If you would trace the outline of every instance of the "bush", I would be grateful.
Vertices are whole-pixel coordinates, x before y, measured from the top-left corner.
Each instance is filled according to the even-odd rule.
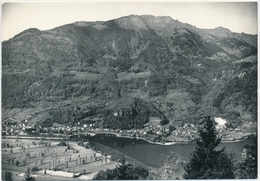
[[[149,174],[149,172],[145,169],[141,167],[128,162],[125,159],[123,155],[123,159],[119,161],[119,162],[115,169],[108,169],[104,171],[102,170],[97,173],[93,179],[94,180],[135,180],[143,180],[147,178]]]
[[[257,138],[255,135],[253,138],[253,142],[250,144],[245,145],[244,148],[245,148],[243,153],[244,157],[242,161],[238,163],[238,166],[236,171],[236,175],[238,179],[257,179],[257,160],[258,162],[257,155]]]
[[[171,152],[167,155],[161,155],[161,159],[160,160],[163,166],[159,168],[155,169],[152,169],[149,174],[149,177],[146,179],[155,180],[163,180],[167,179],[168,180],[177,179],[176,176],[176,174],[183,165],[185,162],[181,156],[173,152]]]
[[[31,173],[27,173],[23,176],[25,177],[23,181],[36,181],[35,177],[30,174]]]
[[[67,144],[63,141],[61,141],[61,142],[56,145],[58,146],[67,146]]]
[[[35,172],[39,170],[38,166],[35,166],[31,168],[31,172]]]

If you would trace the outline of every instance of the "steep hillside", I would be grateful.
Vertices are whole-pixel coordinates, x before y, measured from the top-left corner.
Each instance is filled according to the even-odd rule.
[[[209,111],[213,114],[218,114],[232,120],[242,121],[245,120],[256,120],[257,112],[257,56],[251,56],[246,58],[233,62],[229,70],[225,70],[220,78],[212,87],[212,88],[203,99],[202,107],[204,108],[199,111],[205,112]]]
[[[127,107],[127,101],[121,101],[129,98],[134,100],[134,109],[141,115],[152,107],[160,118],[171,121],[194,121],[199,114],[209,114],[208,109],[218,115],[229,114],[231,107],[241,114],[234,114],[236,118],[243,120],[255,119],[256,101],[256,87],[257,57],[256,36],[234,33],[227,29],[220,27],[213,29],[200,29],[188,24],[182,23],[169,17],[156,17],[148,15],[140,16],[132,15],[104,22],[77,22],[59,27],[46,31],[31,28],[2,43],[2,120],[12,117],[17,120],[27,119],[29,114],[31,120],[36,121],[48,120],[54,122],[70,124],[89,118],[101,118],[105,120],[111,117],[116,110],[117,104],[121,107]],[[125,120],[136,120],[129,115]],[[144,119],[140,126],[148,121]]]
[[[239,34],[238,34],[244,41],[251,45],[255,47],[257,47],[257,35],[251,35],[249,34],[241,33]]]
[[[160,124],[163,125],[169,123],[169,120],[165,117],[161,111],[156,108],[150,103],[137,98],[127,97],[123,97],[107,107],[102,111],[105,111],[108,116],[107,117],[104,121],[103,123],[103,127],[107,128],[118,129],[123,129],[142,128],[144,124],[148,123],[151,118],[155,118],[156,117],[159,121],[160,119]]]

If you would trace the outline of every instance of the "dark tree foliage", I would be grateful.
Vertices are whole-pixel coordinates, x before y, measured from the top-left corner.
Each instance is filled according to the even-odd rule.
[[[39,124],[45,127],[52,127],[53,125],[53,120],[47,118],[47,119],[44,120]]]
[[[256,66],[252,63],[245,62],[237,65],[232,71],[237,72],[246,73],[241,77],[240,78],[238,73],[237,76],[230,77],[228,80],[227,79],[225,85],[226,85],[220,93],[213,100],[213,106],[221,111],[225,111],[226,106],[231,103],[228,101],[232,101],[232,104],[235,105],[242,104],[255,118],[257,114],[257,70]]]
[[[148,122],[149,120],[149,113],[145,108],[143,109],[138,110],[138,113],[136,109],[137,108],[131,108],[127,109],[121,109],[122,113],[122,116],[118,116],[116,117],[112,115],[111,115],[105,119],[104,120],[104,127],[114,129],[120,129],[127,130],[135,128],[142,128],[144,124]]]
[[[25,173],[23,181],[36,181],[35,177],[33,176],[28,172],[29,173]]]
[[[19,166],[19,162],[20,161],[16,160],[15,165],[18,166]]]
[[[151,76],[149,77],[147,85],[148,89],[148,94],[151,96],[166,95],[167,93],[167,77],[162,74],[163,73],[153,72]]]
[[[123,156],[123,158],[121,162],[117,165],[115,169],[108,169],[105,171],[102,170],[97,173],[93,179],[94,180],[143,180],[147,178],[149,174],[149,172],[145,169],[131,163],[128,163]]]
[[[257,177],[257,138],[258,137],[254,136],[252,144],[248,145],[250,144],[244,146],[243,156],[243,160],[242,161],[238,163],[238,165],[236,173],[237,178],[242,179],[256,179]]]
[[[177,173],[183,165],[185,163],[182,157],[178,154],[171,151],[168,155],[161,154],[161,159],[160,159],[162,166],[159,168],[151,169],[151,170],[147,179],[152,180],[166,180],[178,179],[177,174]]]
[[[231,179],[235,178],[234,171],[235,169],[233,163],[234,163],[234,159],[233,155],[226,152],[225,147],[219,150],[215,149],[219,144],[221,140],[217,135],[217,131],[215,127],[213,122],[210,117],[205,117],[204,122],[203,128],[199,129],[199,134],[200,138],[195,141],[197,145],[193,153],[191,153],[190,159],[188,163],[184,165],[185,172],[183,176],[186,179]]]
[[[152,104],[137,98],[133,98],[125,96],[120,99],[114,104],[107,109],[107,114],[108,116],[104,119],[103,126],[104,128],[117,129],[127,130],[135,128],[136,129],[143,128],[143,125],[149,122],[149,118],[150,116],[159,117],[161,120],[160,125],[164,125],[170,122],[169,121],[163,114],[163,113]],[[104,114],[106,110],[105,110],[100,114]]]
[[[116,174],[117,176],[117,171],[114,169],[106,169],[108,170],[103,171],[105,170],[100,170],[97,174],[93,179],[94,180],[115,180],[117,179]]]
[[[73,125],[77,124],[77,122],[84,117],[84,113],[81,109],[80,107],[69,106],[67,107],[62,107],[51,109],[50,112],[51,118],[49,119],[44,120],[43,122],[39,123],[40,125],[49,126],[51,127],[53,123],[55,123]]]

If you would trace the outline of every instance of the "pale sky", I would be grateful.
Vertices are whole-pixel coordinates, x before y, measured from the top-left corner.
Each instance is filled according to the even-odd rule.
[[[29,28],[37,28],[41,30],[47,30],[66,24],[72,23],[78,21],[105,21],[133,14],[138,15],[148,14],[158,16],[169,16],[180,21],[181,22],[190,24],[200,28],[212,29],[221,26],[230,29],[231,31],[240,33],[257,34],[257,2],[236,2],[226,3],[220,2],[216,3],[210,2],[202,2],[197,3],[193,2],[131,2],[46,2],[42,3],[38,2],[9,2],[2,5],[2,41],[10,39],[15,35]]]

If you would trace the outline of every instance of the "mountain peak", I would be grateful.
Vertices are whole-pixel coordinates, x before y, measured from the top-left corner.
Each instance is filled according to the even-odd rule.
[[[144,18],[149,19],[154,19],[167,20],[174,20],[169,16],[160,16],[146,15],[140,15],[139,17],[143,18],[144,20]]]
[[[34,28],[23,32],[15,38],[3,43],[2,50],[3,83],[2,90],[3,97],[2,106],[5,110],[3,114],[6,118],[19,116],[19,120],[25,119],[21,115],[27,115],[29,111],[33,120],[40,120],[44,118],[60,123],[74,121],[73,113],[77,114],[77,118],[85,118],[90,119],[101,118],[105,120],[112,120],[115,124],[128,125],[133,123],[132,118],[136,120],[148,120],[149,116],[163,119],[164,115],[171,120],[182,121],[195,120],[196,115],[210,111],[224,115],[237,115],[239,120],[242,114],[256,116],[256,102],[257,89],[251,87],[257,87],[256,75],[257,71],[256,61],[257,57],[257,48],[250,45],[257,42],[257,36],[250,36],[238,35],[223,27],[205,30],[175,20],[168,16],[132,15],[108,21],[80,22],[64,25],[48,31],[40,31]],[[114,117],[114,113],[124,112],[125,118]],[[234,110],[241,110],[239,114],[230,109],[233,104],[234,100]],[[76,104],[83,111],[73,111]],[[24,113],[17,113],[9,109],[19,109]],[[239,59],[238,64],[229,64]],[[236,86],[241,83],[246,86]],[[143,123],[136,123],[142,127]],[[244,59],[250,55],[253,57]],[[239,62],[247,62],[245,65]]]
[[[41,31],[39,29],[35,28],[30,28],[28,29],[27,29],[21,32],[20,34],[27,33],[41,33]]]
[[[223,31],[228,32],[232,32],[230,30],[224,27],[220,26],[219,27],[212,29],[216,31],[220,31],[225,32]]]
[[[219,27],[218,27],[212,30],[211,33],[212,34],[215,36],[223,38],[232,37],[234,37],[234,33],[232,32],[228,29],[221,26]]]
[[[141,16],[135,15],[132,15],[123,17],[120,18],[115,20],[121,28],[128,29],[140,30],[141,29],[147,29],[147,25],[145,23],[140,17]]]
[[[174,29],[187,28],[194,28],[194,27],[188,24],[183,23],[173,19],[169,16],[163,16],[143,15],[130,15],[115,20],[121,28],[128,29],[138,30],[143,29],[151,29],[155,30],[156,33],[162,36],[169,36],[173,34]]]
[[[34,34],[34,35],[39,34],[43,33],[38,29],[36,28],[30,28],[28,29],[27,29],[18,34],[13,37],[13,39],[20,37],[21,39],[21,36],[29,35],[30,36]]]
[[[125,16],[118,19],[127,18],[134,18],[149,19],[159,19],[163,20],[164,18],[164,20],[166,19],[170,19],[174,20],[169,16],[157,16],[145,14],[143,15],[138,15],[133,14],[126,16]]]

